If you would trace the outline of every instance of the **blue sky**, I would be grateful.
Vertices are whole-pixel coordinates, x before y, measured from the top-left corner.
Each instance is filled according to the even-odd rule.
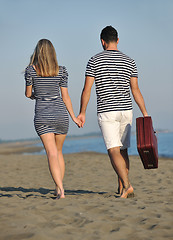
[[[173,0],[109,0],[105,1],[99,0],[65,0],[61,1],[57,0],[14,0],[0,0],[0,28],[1,32],[0,45],[0,68],[1,76],[0,99],[0,139],[7,140],[11,139],[32,138],[37,137],[33,126],[34,106],[34,102],[24,97],[24,90],[25,84],[23,76],[23,72],[29,61],[29,59],[39,39],[44,38],[51,40],[55,47],[59,64],[66,66],[69,74],[69,91],[76,115],[78,114],[80,97],[83,85],[86,65],[89,58],[102,50],[99,37],[101,29],[110,24],[118,30],[120,40],[118,46],[119,50],[125,53],[135,60],[138,68],[139,76],[139,85],[145,100],[148,112],[153,118],[154,127],[156,128],[173,130],[173,48],[172,44],[173,34]],[[96,113],[96,103],[95,88],[93,87],[90,101],[88,106],[86,124],[84,129],[78,129],[70,120],[70,127],[69,134],[76,134],[76,135],[99,131]],[[142,115],[134,102],[134,116],[133,129],[135,129],[135,118]]]

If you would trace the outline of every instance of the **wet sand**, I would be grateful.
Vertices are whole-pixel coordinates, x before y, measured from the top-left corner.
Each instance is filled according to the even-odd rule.
[[[0,240],[23,240],[27,239],[38,240],[51,240],[55,239],[72,240],[112,239],[125,240],[173,239],[173,190],[172,186],[173,164],[173,159],[159,158],[159,168],[152,170],[145,170],[138,156],[130,156],[131,167],[130,172],[130,179],[134,188],[135,194],[134,198],[124,199],[119,199],[116,194],[117,186],[117,178],[112,168],[107,155],[92,152],[69,154],[64,155],[66,166],[66,172],[64,180],[64,185],[66,197],[65,199],[56,200],[53,194],[54,190],[54,185],[48,169],[47,159],[45,155],[31,155],[43,148],[36,149],[35,142],[24,142],[0,144]],[[29,155],[24,155],[23,152],[29,152]]]

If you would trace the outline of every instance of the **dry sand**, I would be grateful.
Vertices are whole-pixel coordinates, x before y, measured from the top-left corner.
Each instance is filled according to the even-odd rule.
[[[130,156],[131,164],[130,179],[135,191],[135,197],[127,199],[119,199],[115,193],[117,186],[117,178],[113,171],[107,155],[96,153],[85,153],[65,154],[66,170],[64,181],[66,199],[56,200],[53,195],[54,189],[54,184],[49,173],[46,156],[42,155],[25,155],[21,153],[24,151],[33,152],[37,150],[31,142],[24,143],[0,144],[0,240],[23,240],[27,239],[38,240],[51,240],[55,239],[72,240],[94,240],[98,239],[110,240],[114,239],[121,240],[150,240],[173,239],[173,190],[172,186],[173,164],[173,159],[159,159],[159,168],[154,170],[144,170],[139,157]]]

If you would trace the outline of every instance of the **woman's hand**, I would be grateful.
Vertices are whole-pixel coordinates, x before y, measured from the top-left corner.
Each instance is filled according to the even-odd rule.
[[[82,127],[82,123],[81,120],[76,117],[74,117],[73,120],[77,125],[80,129]]]

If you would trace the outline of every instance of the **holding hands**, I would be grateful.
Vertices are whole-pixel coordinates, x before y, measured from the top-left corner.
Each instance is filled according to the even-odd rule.
[[[82,127],[82,121],[77,117],[75,117],[71,120],[75,121],[73,122],[77,124],[76,125],[80,128]]]
[[[83,128],[85,121],[85,114],[80,113],[77,118],[79,119],[81,123],[81,127]]]

